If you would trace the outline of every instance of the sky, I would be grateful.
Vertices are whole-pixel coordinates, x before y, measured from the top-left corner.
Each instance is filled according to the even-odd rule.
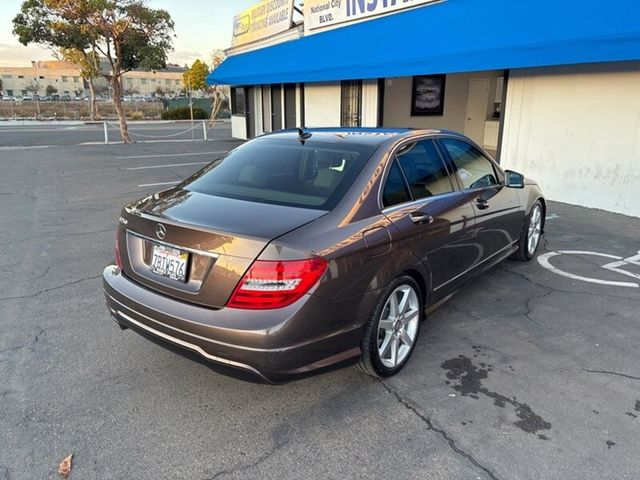
[[[210,62],[211,51],[230,47],[234,15],[257,2],[257,0],[148,0],[148,5],[153,8],[163,8],[169,12],[175,23],[174,51],[169,53],[169,62],[181,65],[190,64],[197,58]],[[33,45],[23,47],[12,34],[12,20],[22,4],[22,0],[0,0],[0,66],[30,66],[31,60],[44,60],[52,58],[50,50]]]

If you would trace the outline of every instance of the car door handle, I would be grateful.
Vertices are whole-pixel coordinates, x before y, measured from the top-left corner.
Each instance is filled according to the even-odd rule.
[[[490,205],[489,205],[488,201],[480,198],[476,199],[476,205],[478,209],[483,210],[489,208]]]
[[[430,215],[419,212],[414,212],[410,214],[411,221],[415,224],[418,225],[430,224],[434,222],[434,218]]]

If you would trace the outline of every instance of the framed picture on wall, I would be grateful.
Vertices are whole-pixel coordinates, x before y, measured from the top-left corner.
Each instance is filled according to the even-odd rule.
[[[431,75],[427,76],[413,76],[412,101],[411,116],[442,116],[444,112],[445,89],[446,75]]]

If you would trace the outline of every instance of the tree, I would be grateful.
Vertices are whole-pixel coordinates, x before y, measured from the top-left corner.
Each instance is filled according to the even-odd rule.
[[[165,98],[164,97],[166,93],[164,89],[160,86],[158,86],[153,94],[157,97]]]
[[[58,89],[52,85],[50,84],[49,83],[46,87],[45,92],[47,96],[51,96],[57,93],[58,91]]]
[[[123,90],[123,95],[129,97],[129,96],[138,95],[140,94],[140,91],[136,88],[128,88]]]
[[[93,48],[86,50],[75,48],[67,48],[61,47],[57,55],[63,60],[76,66],[80,71],[80,76],[88,83],[90,94],[90,117],[92,121],[96,119],[97,109],[95,81],[101,74],[100,67],[100,59],[98,54]]]
[[[36,95],[39,93],[40,89],[41,88],[39,82],[36,80],[32,80],[25,88],[25,90],[30,93],[34,95]]]
[[[132,143],[122,103],[122,76],[129,71],[139,68],[151,70],[166,67],[167,54],[172,48],[174,23],[166,10],[147,8],[145,0],[24,0],[20,11],[13,20],[14,33],[22,44],[38,43],[56,49],[67,48],[80,50],[84,52],[95,52],[103,56],[108,64],[109,71],[101,72],[111,86],[114,106],[118,115],[122,140],[126,143]]]
[[[183,82],[188,91],[198,90],[205,91],[208,89],[208,85],[206,81],[206,78],[209,73],[209,68],[206,63],[198,59],[196,59],[192,65],[183,75]]]
[[[212,128],[215,124],[215,120],[227,100],[224,87],[218,85],[209,86],[213,98],[211,115],[210,120],[210,125]],[[211,55],[212,59],[212,71],[219,67],[224,61],[226,59],[226,55],[223,50],[218,49],[213,51]]]
[[[3,83],[1,77],[0,80],[0,96],[1,94],[1,93],[3,89]]]

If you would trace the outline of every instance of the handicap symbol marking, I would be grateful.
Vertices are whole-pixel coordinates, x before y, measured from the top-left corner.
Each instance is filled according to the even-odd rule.
[[[611,281],[577,275],[560,269],[551,264],[550,260],[555,257],[562,255],[583,255],[603,257],[614,261],[602,266],[601,268],[620,274],[640,280],[640,275],[624,270],[623,267],[631,265],[640,266],[640,252],[636,255],[631,257],[625,258],[618,256],[604,253],[584,251],[559,251],[555,252],[550,252],[539,256],[537,259],[541,266],[559,275],[576,280],[603,285],[633,288],[640,288],[640,283],[632,282]]]

